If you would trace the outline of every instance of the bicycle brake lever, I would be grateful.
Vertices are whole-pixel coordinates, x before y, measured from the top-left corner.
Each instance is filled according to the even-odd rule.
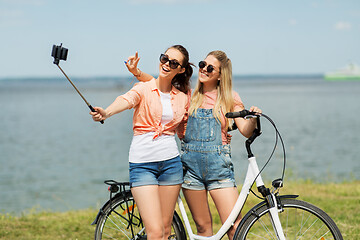
[[[243,118],[246,119],[256,118],[259,116],[255,115],[248,115]]]

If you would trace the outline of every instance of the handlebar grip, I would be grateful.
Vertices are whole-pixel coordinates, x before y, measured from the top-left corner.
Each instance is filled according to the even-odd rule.
[[[250,115],[254,115],[254,113],[247,110],[241,110],[243,111],[235,112],[229,112],[225,114],[225,117],[230,118],[237,118],[239,117],[244,118],[246,116]]]
[[[92,112],[96,112],[94,108],[90,105],[88,106]],[[104,121],[102,120],[99,122],[102,124],[104,124]]]

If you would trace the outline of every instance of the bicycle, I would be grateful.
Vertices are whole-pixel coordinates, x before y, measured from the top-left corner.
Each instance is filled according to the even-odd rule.
[[[175,239],[186,240],[188,235],[190,240],[216,240],[220,239],[224,236],[235,221],[240,213],[245,203],[250,192],[262,200],[262,201],[248,211],[244,216],[237,227],[233,238],[237,240],[250,239],[277,239],[281,240],[290,239],[317,239],[321,240],[330,239],[341,240],[343,239],[340,231],[334,221],[321,209],[309,203],[296,199],[299,195],[280,195],[279,192],[283,185],[286,161],[285,149],[283,141],[279,132],[273,121],[266,114],[256,115],[246,110],[238,112],[227,113],[225,117],[232,118],[240,117],[247,118],[256,118],[257,122],[257,127],[250,138],[246,140],[245,144],[248,155],[248,168],[243,185],[236,203],[231,213],[215,235],[208,237],[200,236],[193,233],[184,205],[180,196],[177,201],[182,219],[185,225],[185,228],[178,213],[175,210],[172,225],[172,231],[169,239]],[[110,200],[100,209],[95,221],[91,224],[96,224],[95,239],[146,239],[145,229],[143,225],[138,211],[130,190],[125,188],[130,184],[126,182],[118,182],[111,180],[104,182],[109,185],[110,195]],[[251,145],[257,137],[261,135],[260,117],[264,117],[271,123],[275,130],[276,136],[275,145],[268,159],[260,171],[251,149]],[[282,145],[284,164],[282,172],[282,177],[273,181],[271,189],[265,187],[261,174],[274,154],[279,138]],[[255,184],[262,197],[258,196],[251,188]],[[117,194],[112,198],[113,192]]]

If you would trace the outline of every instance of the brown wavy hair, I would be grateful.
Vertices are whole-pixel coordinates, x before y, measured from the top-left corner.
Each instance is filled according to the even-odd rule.
[[[167,50],[171,49],[175,49],[182,53],[183,57],[183,61],[181,65],[185,70],[184,72],[176,75],[172,80],[172,85],[178,89],[186,94],[187,94],[190,89],[190,79],[194,70],[192,68],[193,64],[189,62],[189,54],[187,50],[181,45],[174,45],[170,47]]]

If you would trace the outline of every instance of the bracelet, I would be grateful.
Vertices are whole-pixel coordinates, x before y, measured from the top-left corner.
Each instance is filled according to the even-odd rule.
[[[135,78],[136,77],[140,77],[142,72],[141,71],[140,69],[136,69],[140,72],[138,75],[133,74]]]

